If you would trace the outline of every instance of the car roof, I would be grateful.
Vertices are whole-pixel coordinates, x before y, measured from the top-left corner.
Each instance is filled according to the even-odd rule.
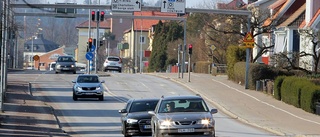
[[[78,78],[80,76],[95,76],[100,77],[96,74],[81,74],[79,76],[78,74]]]
[[[159,98],[143,98],[139,99],[129,99],[133,102],[144,101],[159,101]]]
[[[63,57],[72,57],[73,59],[73,56],[67,55],[61,55],[63,56],[58,56],[58,58]]]
[[[163,95],[162,100],[166,100],[181,99],[203,99],[201,96],[197,95],[177,95],[175,96],[164,96]]]

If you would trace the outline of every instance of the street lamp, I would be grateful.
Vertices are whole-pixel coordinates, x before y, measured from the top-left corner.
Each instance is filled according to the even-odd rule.
[[[33,40],[35,37],[36,36],[32,36],[31,49],[31,60],[32,64],[31,62],[32,70],[34,70],[34,61],[33,57],[34,55],[33,51],[34,47],[33,44]]]

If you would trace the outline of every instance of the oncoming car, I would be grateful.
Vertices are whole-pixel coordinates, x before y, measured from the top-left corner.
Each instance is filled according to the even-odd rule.
[[[55,69],[55,73],[57,74],[63,72],[73,72],[71,73],[76,74],[76,63],[75,59],[71,56],[59,56],[56,61]]]
[[[73,100],[78,100],[78,98],[97,98],[101,101],[105,100],[104,99],[104,88],[102,83],[106,82],[103,80],[100,81],[99,76],[95,74],[83,74],[77,76],[76,80],[73,80],[72,83],[74,83],[73,88]]]
[[[210,111],[204,100],[201,96],[197,95],[185,95],[183,96],[175,96],[161,97],[154,111],[147,112],[152,116],[151,121],[152,133],[153,137],[173,136],[177,135],[188,136],[194,136],[215,137],[215,122],[212,115],[219,111],[216,109],[211,109]]]
[[[126,105],[124,109],[118,110],[121,115],[122,130],[122,134],[126,137],[132,136],[135,135],[135,136],[140,135],[151,135],[151,115],[148,114],[148,111],[154,110],[159,100],[160,99],[132,99],[128,100]]]

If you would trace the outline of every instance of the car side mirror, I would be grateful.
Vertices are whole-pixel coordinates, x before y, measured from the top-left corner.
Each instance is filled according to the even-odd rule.
[[[76,81],[74,80],[72,80],[72,83],[76,83]]]
[[[210,113],[213,114],[218,113],[218,110],[216,109],[211,109]]]
[[[101,83],[105,83],[105,80],[101,80]]]
[[[148,111],[148,114],[154,116],[155,115],[155,111]]]
[[[121,113],[127,113],[126,109],[122,109],[117,112]]]

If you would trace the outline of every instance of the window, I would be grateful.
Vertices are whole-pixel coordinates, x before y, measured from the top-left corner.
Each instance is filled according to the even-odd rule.
[[[140,36],[140,42],[141,44],[145,44],[146,43],[145,40],[145,36]]]

